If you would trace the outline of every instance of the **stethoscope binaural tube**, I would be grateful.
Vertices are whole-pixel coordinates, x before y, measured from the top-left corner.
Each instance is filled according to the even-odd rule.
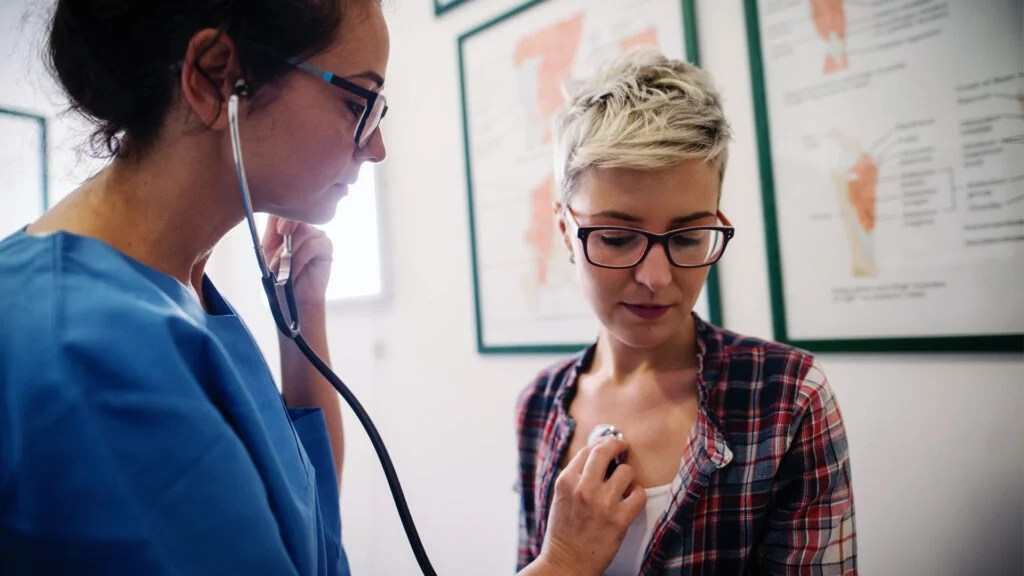
[[[295,343],[308,360],[338,392],[350,407],[365,430],[381,464],[401,521],[419,567],[425,576],[436,576],[419,536],[390,456],[379,433],[368,414],[353,393],[308,344],[301,333],[294,299],[290,266],[291,246],[291,236],[285,236],[280,273],[276,274],[270,269],[260,241],[254,218],[250,193],[243,162],[238,120],[239,95],[248,95],[244,82],[240,80],[228,101],[228,114],[234,164],[242,195],[247,220],[262,278],[262,282],[276,323],[280,331]]]

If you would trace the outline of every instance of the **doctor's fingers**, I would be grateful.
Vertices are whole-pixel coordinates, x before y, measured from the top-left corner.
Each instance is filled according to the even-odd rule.
[[[628,446],[625,441],[615,438],[606,438],[593,445],[593,449],[587,459],[580,474],[579,489],[584,497],[595,502],[605,502],[614,520],[623,521],[628,525],[639,511],[635,507],[638,500],[646,501],[646,494],[634,485],[635,475],[633,468],[624,462],[617,465],[613,473],[606,477],[609,466],[614,459],[627,451]]]
[[[312,226],[298,221],[281,218],[279,218],[277,224],[277,232],[281,235],[295,235],[300,228],[312,228]]]
[[[637,485],[630,483],[627,495],[619,501],[613,512],[614,518],[612,519],[626,530],[646,507],[647,501],[647,496],[646,491]]]
[[[581,474],[584,478],[592,478],[598,481],[603,482],[609,466],[616,457],[628,450],[628,444],[623,440],[618,439],[614,437],[607,437],[592,445],[593,449],[583,466]]]
[[[298,272],[295,266],[296,260],[296,255],[310,249],[304,247],[321,236],[326,238],[325,232],[311,225],[292,221],[282,220],[281,221],[295,224],[286,228],[282,223],[281,228],[291,233],[291,241],[292,269],[293,273]],[[279,234],[275,231],[272,235],[272,242],[264,243],[264,249],[268,257],[272,269],[277,270],[281,256],[285,247],[284,240],[284,235]],[[313,245],[314,249],[327,250],[328,257],[333,252],[330,244],[324,245],[316,241]]]
[[[261,240],[264,252],[270,260],[283,244],[283,236],[278,232],[278,228],[281,218],[274,215],[268,215],[267,223],[262,235]]]
[[[272,216],[275,221],[268,221],[266,233],[263,239],[263,252],[266,256],[272,272],[278,272],[281,261],[281,256],[285,249],[285,235],[279,232],[283,230],[291,236],[292,261],[295,262],[295,254],[304,243],[311,237],[321,233],[310,225],[292,220]],[[293,262],[292,272],[295,273],[295,266]]]
[[[560,475],[571,476],[577,478],[582,475],[583,470],[591,452],[597,444],[592,444],[583,447],[570,461],[563,469]]]
[[[611,492],[611,497],[621,499],[621,504],[615,508],[616,520],[623,522],[627,527],[646,505],[646,492],[641,487],[634,483],[635,473],[630,465],[624,463],[617,466],[614,472],[608,479],[605,484]]]
[[[299,252],[305,244],[318,238],[327,236],[323,231],[309,224],[290,221],[284,221],[295,224],[288,227],[285,233],[291,236],[291,251],[293,255]],[[283,241],[284,235],[279,237],[280,245],[275,249],[275,253],[279,253],[283,247]],[[323,248],[323,246],[318,244],[318,247]],[[285,229],[283,224],[281,229]]]
[[[300,239],[293,239],[292,252],[292,274],[296,277],[300,276],[304,268],[311,262],[331,262],[333,258],[333,244],[326,234],[314,228],[315,233],[302,235]]]
[[[277,215],[267,214],[267,220],[264,228],[262,232],[262,236],[265,240],[272,236],[278,236],[279,234],[277,230],[280,223],[283,219]]]
[[[276,249],[282,242],[284,235],[296,235],[300,229],[309,228],[313,226],[298,221],[286,219],[275,215],[268,215],[267,224],[263,234],[263,241],[264,245],[269,245]]]
[[[316,234],[318,229],[308,224],[274,216],[270,216],[263,238],[264,253],[271,259],[278,255],[284,245],[284,237],[289,234],[292,238],[292,253],[296,251],[296,245],[302,242],[304,238]]]

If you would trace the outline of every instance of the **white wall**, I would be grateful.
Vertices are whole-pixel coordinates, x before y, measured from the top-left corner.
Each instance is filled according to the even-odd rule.
[[[392,108],[384,129],[390,157],[380,169],[381,196],[385,199],[384,239],[389,253],[387,299],[378,304],[332,308],[330,320],[333,362],[374,417],[390,449],[429,555],[440,574],[503,574],[512,572],[515,553],[517,500],[511,488],[516,474],[513,411],[516,394],[554,356],[481,356],[475,351],[472,285],[456,52],[457,35],[518,4],[518,0],[475,0],[437,19],[428,0],[389,2],[392,52],[387,91]],[[1018,356],[922,355],[827,355],[822,358],[844,410],[852,454],[862,574],[908,575],[1017,574],[1024,572],[1024,421],[1015,417],[1024,407],[1024,359]],[[726,325],[763,338],[772,332],[746,40],[741,0],[697,0],[702,62],[718,80],[735,133],[722,207],[741,231],[720,266]],[[342,497],[346,544],[356,575],[409,575],[417,572],[376,460],[352,413],[347,413],[348,452]],[[33,32],[19,23],[28,0],[4,0],[0,7],[0,104],[52,112],[58,108],[35,95],[33,82],[8,83],[38,65],[20,43]],[[216,277],[249,321],[271,362],[276,362],[272,321],[263,306],[245,237],[234,233],[216,256]],[[74,156],[61,149],[54,172],[58,177],[74,165]]]
[[[51,203],[67,194],[85,178],[103,164],[84,152],[88,148],[80,145],[87,140],[89,130],[85,122],[73,117],[60,117],[66,102],[44,69],[42,58],[44,47],[44,30],[51,3],[38,0],[0,0],[0,107],[47,117],[49,146],[49,190]],[[14,193],[14,191],[0,191],[0,196]]]

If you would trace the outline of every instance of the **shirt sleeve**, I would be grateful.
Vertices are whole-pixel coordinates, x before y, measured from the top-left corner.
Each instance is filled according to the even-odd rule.
[[[804,407],[795,423],[795,435],[778,471],[772,506],[761,545],[758,550],[759,574],[795,576],[855,576],[857,572],[854,506],[847,439],[839,407],[823,371],[815,364],[802,379],[800,404]]]
[[[516,406],[516,428],[518,448],[518,474],[514,484],[514,489],[520,500],[518,519],[518,537],[516,561],[516,570],[520,571],[533,560],[531,541],[535,539],[533,534],[534,516],[533,486],[535,469],[535,451],[532,440],[526,429],[526,423],[529,411],[528,402],[530,390],[528,389],[521,394]]]
[[[548,414],[547,401],[544,391],[551,378],[549,374],[542,372],[530,385],[521,392],[517,401],[515,422],[517,438],[518,456],[518,474],[514,487],[520,499],[520,505],[518,519],[518,540],[516,562],[517,571],[522,570],[539,555],[543,537],[538,528],[538,504],[535,498],[539,472],[538,468],[539,450],[545,438],[545,420]]]
[[[342,542],[339,493],[329,435],[322,409],[310,407],[288,408],[288,413],[297,434],[310,461],[316,472],[317,498],[325,542],[325,564],[333,569],[330,574],[336,576],[349,576],[350,572],[348,561]]]

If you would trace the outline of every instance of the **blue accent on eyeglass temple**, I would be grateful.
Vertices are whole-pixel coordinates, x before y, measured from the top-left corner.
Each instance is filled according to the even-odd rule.
[[[288,58],[287,62],[293,65],[322,78],[326,82],[331,83],[336,74],[319,68],[306,62],[300,61],[295,58]]]

